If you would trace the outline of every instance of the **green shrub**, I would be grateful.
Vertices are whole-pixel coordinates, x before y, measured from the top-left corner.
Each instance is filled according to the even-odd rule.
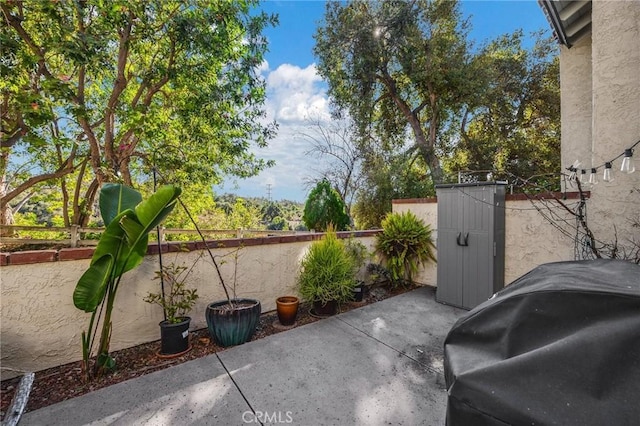
[[[326,303],[330,301],[346,302],[352,298],[352,291],[356,283],[355,278],[355,263],[353,257],[348,254],[342,241],[338,239],[336,233],[330,228],[323,239],[312,243],[307,253],[302,260],[300,272],[298,278],[298,290],[303,299],[310,302],[317,302]]]
[[[325,231],[330,224],[338,231],[346,230],[351,220],[346,212],[346,205],[337,191],[333,189],[328,181],[324,179],[317,184],[315,188],[311,191],[305,205],[302,219],[308,229],[312,229],[316,231]]]
[[[376,237],[376,251],[382,258],[390,277],[392,286],[400,284],[411,284],[413,275],[418,271],[418,267],[430,261],[436,261],[434,252],[435,246],[433,242],[431,228],[411,212],[404,213],[389,213],[382,222],[383,231]]]

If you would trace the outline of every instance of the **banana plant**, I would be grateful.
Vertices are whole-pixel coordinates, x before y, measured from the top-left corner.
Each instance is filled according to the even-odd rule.
[[[181,191],[179,187],[171,185],[162,186],[147,199],[143,200],[141,194],[133,188],[119,184],[104,184],[101,190],[99,202],[101,214],[106,228],[99,241],[94,253],[89,267],[79,279],[73,294],[74,305],[79,309],[91,314],[88,330],[82,333],[82,344],[83,366],[88,379],[98,376],[115,367],[115,361],[109,354],[109,348],[112,326],[111,320],[116,294],[123,274],[133,269],[142,263],[147,250],[149,232],[162,222],[175,206]],[[100,338],[97,350],[97,356],[92,375],[89,363],[92,355],[94,342],[100,323],[100,317],[104,310],[104,317],[102,321]]]

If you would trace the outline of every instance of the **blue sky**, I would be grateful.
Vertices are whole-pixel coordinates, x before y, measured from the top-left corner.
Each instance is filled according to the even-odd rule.
[[[314,175],[317,161],[305,155],[310,143],[299,135],[308,127],[308,116],[328,118],[329,101],[326,95],[326,85],[315,71],[316,60],[312,51],[314,44],[313,35],[318,24],[323,18],[325,2],[320,0],[274,0],[261,2],[260,8],[266,12],[279,14],[279,27],[268,29],[264,33],[270,43],[262,73],[267,82],[267,98],[266,107],[268,118],[279,123],[278,137],[270,141],[269,148],[254,150],[259,157],[276,160],[276,166],[262,172],[259,176],[242,180],[227,179],[224,185],[215,188],[217,193],[227,192],[248,197],[266,197],[269,184],[273,201],[285,199],[304,202],[310,189],[304,186],[304,179]],[[549,30],[549,26],[536,0],[506,1],[488,1],[462,0],[461,7],[463,17],[470,17],[471,26],[470,37],[477,47],[500,35],[522,29],[527,37],[531,33],[542,29]]]

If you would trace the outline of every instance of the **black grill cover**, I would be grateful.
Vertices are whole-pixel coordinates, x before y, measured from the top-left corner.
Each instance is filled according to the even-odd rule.
[[[453,326],[445,341],[445,372],[448,394],[447,425],[467,426],[500,425],[640,425],[640,266],[622,260],[595,260],[551,263],[540,266],[518,279],[487,301],[475,308]]]

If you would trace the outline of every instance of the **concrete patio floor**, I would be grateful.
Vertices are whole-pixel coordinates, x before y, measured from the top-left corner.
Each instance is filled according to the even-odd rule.
[[[443,363],[443,341],[449,329],[466,311],[434,302],[435,288],[424,287],[419,289],[323,320],[225,350],[217,354],[191,361],[106,388],[23,415],[20,425],[230,425],[256,424],[336,425],[444,425],[446,402]]]

